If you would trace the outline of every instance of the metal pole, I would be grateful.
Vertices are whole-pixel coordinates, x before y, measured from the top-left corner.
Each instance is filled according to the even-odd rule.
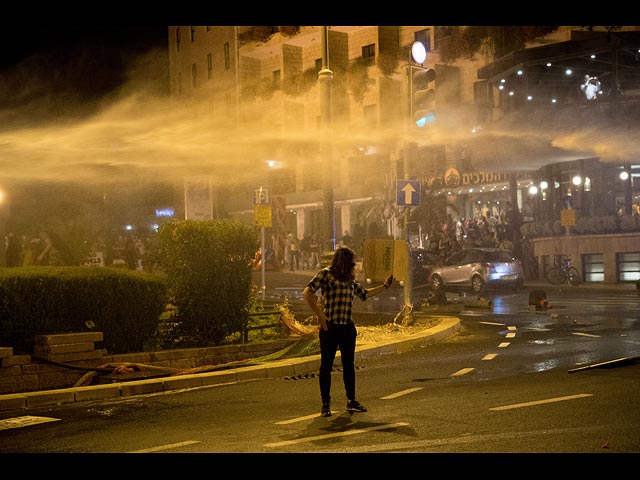
[[[261,286],[262,300],[264,301],[266,297],[266,273],[265,275],[266,269],[265,262],[266,258],[265,251],[265,227],[261,225]]]
[[[332,89],[333,73],[329,68],[328,26],[322,27],[322,68],[318,74],[320,93],[320,99],[322,114],[322,121],[325,133],[326,157],[322,160],[323,196],[323,208],[324,214],[322,246],[324,250],[335,250],[336,244],[333,187],[330,169],[333,163],[333,148],[330,137],[332,120]]]

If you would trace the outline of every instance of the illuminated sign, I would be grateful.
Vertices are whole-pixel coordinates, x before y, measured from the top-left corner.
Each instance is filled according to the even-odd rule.
[[[155,212],[156,217],[173,217],[174,215],[174,210],[171,208],[165,208],[161,209],[156,209]]]

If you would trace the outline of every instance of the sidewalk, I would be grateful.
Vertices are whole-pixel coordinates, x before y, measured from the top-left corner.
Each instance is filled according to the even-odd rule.
[[[138,395],[158,394],[164,392],[234,383],[259,379],[306,375],[319,370],[320,354],[303,357],[296,357],[273,361],[263,364],[244,366],[239,368],[195,374],[189,374],[116,383],[12,394],[0,395],[0,411],[24,411],[33,408],[80,402],[111,400]],[[362,345],[356,347],[356,361],[370,357],[397,353],[440,341],[456,333],[461,327],[460,319],[453,317],[444,317],[438,324],[415,335],[400,336],[392,341],[375,344],[371,343]],[[336,367],[341,366],[339,352],[336,361]]]

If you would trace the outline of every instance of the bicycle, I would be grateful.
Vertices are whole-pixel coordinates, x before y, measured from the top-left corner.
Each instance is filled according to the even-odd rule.
[[[573,286],[577,286],[582,282],[579,271],[571,265],[571,261],[569,256],[562,256],[560,259],[556,260],[555,264],[547,268],[544,275],[545,279],[552,285],[560,285],[566,283],[567,281]]]

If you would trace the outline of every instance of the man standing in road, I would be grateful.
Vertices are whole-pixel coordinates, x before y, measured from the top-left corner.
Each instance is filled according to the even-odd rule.
[[[321,415],[325,417],[331,416],[331,374],[336,353],[340,348],[343,371],[343,379],[347,401],[347,412],[366,412],[367,410],[356,398],[354,361],[357,331],[352,319],[352,308],[355,295],[364,301],[369,297],[377,295],[390,287],[394,280],[393,274],[389,276],[382,285],[366,289],[355,279],[355,252],[347,246],[339,246],[334,253],[331,265],[318,271],[305,288],[303,292],[305,301],[318,318],[321,361],[319,376],[319,383],[322,403]],[[319,289],[322,293],[321,300],[315,295]]]

